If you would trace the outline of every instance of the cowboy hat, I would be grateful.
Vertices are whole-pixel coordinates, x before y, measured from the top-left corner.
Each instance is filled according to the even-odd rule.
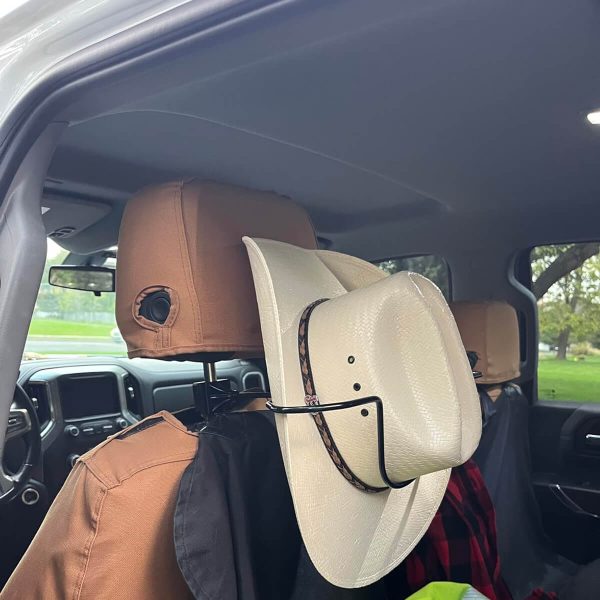
[[[401,562],[424,535],[444,495],[452,467],[462,464],[476,449],[481,433],[481,412],[471,370],[452,315],[440,291],[425,277],[405,272],[388,276],[371,264],[343,254],[319,250],[308,250],[276,241],[245,237],[256,291],[271,392],[271,407],[275,412],[282,453],[299,526],[309,556],[322,577],[339,587],[352,588],[365,586],[381,578]]]

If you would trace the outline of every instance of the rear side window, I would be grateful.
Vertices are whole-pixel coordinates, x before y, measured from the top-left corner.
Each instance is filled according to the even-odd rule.
[[[445,259],[436,255],[422,255],[418,256],[402,257],[375,262],[378,267],[390,274],[402,271],[410,271],[421,274],[435,283],[440,289],[447,300],[450,300],[451,285],[449,268]]]
[[[533,248],[530,255],[532,278],[531,288],[537,300],[539,337],[538,356],[538,397],[542,400],[552,400],[600,403],[600,242],[588,243],[550,245]]]

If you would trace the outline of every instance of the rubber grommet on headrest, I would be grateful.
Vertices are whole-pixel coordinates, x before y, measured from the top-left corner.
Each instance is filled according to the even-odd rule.
[[[167,319],[169,315],[171,307],[171,300],[168,292],[164,290],[156,291],[149,294],[141,300],[139,312],[140,316],[162,325]]]

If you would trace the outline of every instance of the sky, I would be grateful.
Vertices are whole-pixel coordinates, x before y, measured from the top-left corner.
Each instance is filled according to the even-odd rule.
[[[0,17],[3,17],[21,6],[27,2],[27,0],[3,0],[0,4]]]
[[[49,238],[48,237],[47,244],[47,259],[55,258],[63,249],[55,242]]]

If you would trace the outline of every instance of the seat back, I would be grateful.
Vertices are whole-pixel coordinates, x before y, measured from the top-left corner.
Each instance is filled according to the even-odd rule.
[[[574,565],[556,553],[543,529],[540,511],[533,489],[529,441],[529,402],[517,384],[510,382],[519,377],[519,361],[520,353],[518,324],[516,312],[509,304],[498,302],[459,302],[451,304],[466,350],[477,352],[478,360],[475,368],[482,373],[478,386],[484,424],[480,445],[473,458],[480,468],[495,508],[497,525],[498,547],[503,576],[515,598],[525,597],[533,588],[540,587],[546,590],[556,590],[574,570]]]

